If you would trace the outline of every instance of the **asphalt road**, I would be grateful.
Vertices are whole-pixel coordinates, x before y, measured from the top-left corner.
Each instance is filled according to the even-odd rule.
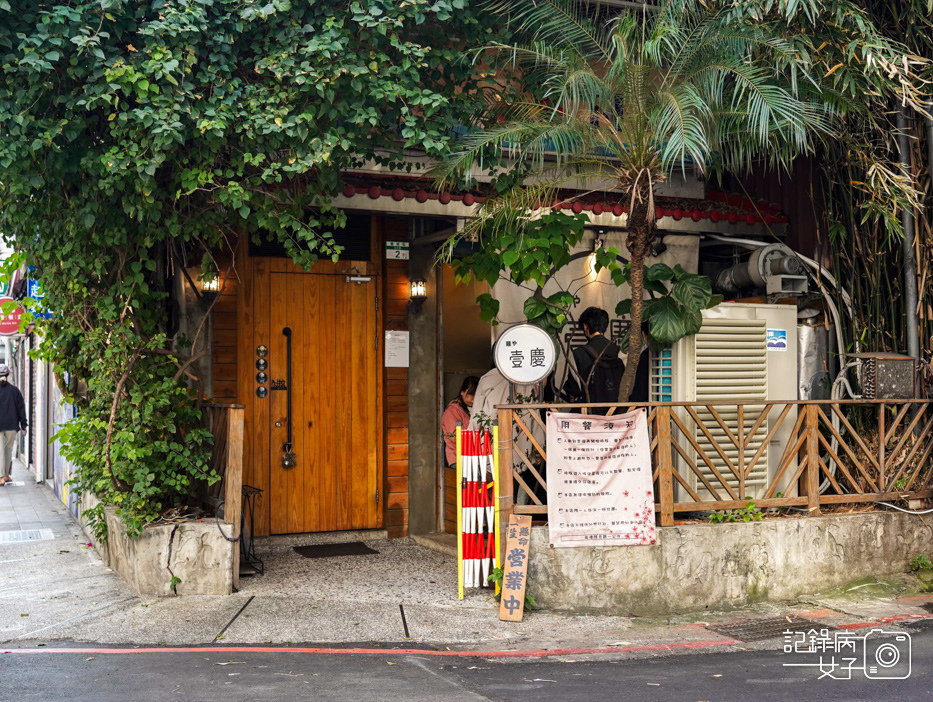
[[[831,700],[933,700],[933,627],[912,631],[912,673],[907,680],[870,680],[857,670],[852,680],[820,680],[817,669],[784,667],[791,657],[775,651],[709,653],[617,661],[516,660],[448,657],[416,654],[291,653],[281,652],[218,652],[206,647],[193,653],[140,653],[136,654],[66,653],[7,654],[0,658],[0,700],[14,702],[60,700],[107,702],[172,700],[224,702],[275,700],[406,700],[508,700],[665,701]]]

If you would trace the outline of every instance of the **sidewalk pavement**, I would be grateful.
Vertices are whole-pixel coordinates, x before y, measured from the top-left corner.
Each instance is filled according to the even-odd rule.
[[[14,460],[12,475],[14,481],[0,488],[0,532],[11,531],[50,529],[57,536],[63,536],[66,531],[75,531],[77,526],[73,521],[67,518],[67,509],[53,497],[54,502],[50,504],[48,498],[48,490],[42,485],[36,484],[33,476],[22,464],[19,460]]]
[[[506,656],[529,652],[579,659],[589,657],[635,658],[713,650],[780,649],[782,638],[748,643],[708,628],[719,623],[772,619],[795,615],[823,625],[861,629],[897,627],[910,622],[933,617],[933,595],[919,592],[919,582],[909,576],[857,583],[837,591],[801,597],[795,602],[757,605],[729,612],[705,612],[653,618],[532,612],[518,624],[499,622],[497,608],[489,590],[471,594],[463,601],[456,600],[456,571],[451,557],[422,547],[410,539],[365,541],[379,554],[307,560],[294,552],[292,546],[326,538],[312,536],[259,539],[259,556],[265,560],[267,575],[241,579],[241,591],[233,595],[140,599],[101,562],[72,517],[47,486],[36,484],[20,466],[13,475],[26,485],[0,488],[0,648],[20,648],[53,642],[186,646],[281,645],[307,643],[381,648],[393,644],[446,651],[483,650]],[[2,532],[49,528],[54,539],[7,542]]]

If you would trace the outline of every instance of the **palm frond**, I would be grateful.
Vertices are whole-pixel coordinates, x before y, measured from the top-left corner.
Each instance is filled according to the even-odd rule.
[[[535,0],[528,2],[514,2],[510,0],[492,0],[485,4],[489,10],[504,16],[519,35],[527,35],[558,48],[569,48],[592,60],[610,61],[611,30],[615,20],[596,3],[582,2],[572,0]]]

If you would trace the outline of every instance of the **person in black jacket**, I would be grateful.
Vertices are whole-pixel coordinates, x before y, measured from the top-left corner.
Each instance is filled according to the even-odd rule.
[[[25,431],[28,425],[23,395],[17,387],[8,382],[10,371],[8,365],[0,364],[0,487],[11,481],[12,463],[12,452],[18,431]]]
[[[620,380],[624,371],[624,364],[620,357],[619,346],[605,336],[609,322],[609,316],[605,310],[595,307],[589,307],[580,315],[579,324],[587,339],[587,343],[574,349],[572,353],[575,368],[579,376],[579,381],[573,374],[569,375],[563,389],[565,394],[574,402],[601,403],[613,403],[618,401]],[[590,411],[595,414],[605,414],[608,408],[594,408]]]
[[[642,348],[630,397],[630,402],[650,402],[650,354],[648,342],[649,336],[649,325],[648,321],[644,321],[641,326],[642,335],[639,340],[642,345]]]

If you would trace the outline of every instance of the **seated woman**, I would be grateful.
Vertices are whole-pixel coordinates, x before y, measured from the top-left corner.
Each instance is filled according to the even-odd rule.
[[[467,429],[470,421],[470,412],[474,402],[474,398],[479,378],[475,376],[469,376],[464,379],[457,397],[449,403],[442,416],[442,434],[445,444],[445,458],[447,466],[456,468],[456,428],[458,421],[463,429]]]

